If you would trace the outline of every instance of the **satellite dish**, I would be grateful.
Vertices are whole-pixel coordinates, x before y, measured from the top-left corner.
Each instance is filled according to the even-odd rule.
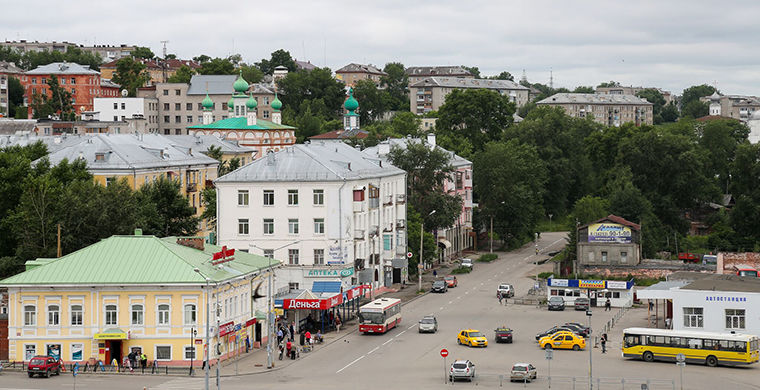
[[[127,97],[128,95],[128,91],[126,89],[122,89],[121,92],[121,96],[123,97]]]

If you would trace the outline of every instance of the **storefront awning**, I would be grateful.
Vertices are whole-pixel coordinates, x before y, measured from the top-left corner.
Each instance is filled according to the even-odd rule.
[[[267,315],[263,312],[259,310],[256,310],[255,312],[255,316],[256,320],[261,321],[265,320]]]
[[[439,239],[438,244],[438,245],[443,247],[447,249],[452,247],[452,246],[451,242],[446,239]]]
[[[128,337],[127,333],[121,329],[117,328],[105,329],[102,333],[97,333],[93,336],[95,340],[126,340]]]

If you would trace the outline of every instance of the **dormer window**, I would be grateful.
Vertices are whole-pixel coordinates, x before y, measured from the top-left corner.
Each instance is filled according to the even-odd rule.
[[[95,154],[95,161],[104,161],[105,159],[105,153],[100,152]]]

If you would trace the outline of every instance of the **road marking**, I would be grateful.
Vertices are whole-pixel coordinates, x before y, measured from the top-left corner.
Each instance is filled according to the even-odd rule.
[[[406,332],[406,330],[402,331],[397,335],[395,337],[401,336],[402,334]]]
[[[466,291],[465,294],[466,295],[470,292],[468,291]]]
[[[412,325],[411,326],[407,328],[407,330],[411,329],[416,326],[418,325],[414,324]]]
[[[367,355],[368,355],[374,352],[380,348],[379,346],[377,347],[376,347],[367,353]]]
[[[482,283],[481,281],[481,285],[484,285],[483,281]],[[489,278],[489,280],[490,280],[490,279]]]
[[[454,301],[449,301],[448,304],[452,304],[453,302]]]
[[[341,372],[347,368],[354,364],[360,360],[366,357],[366,355],[363,355],[353,361],[336,372],[336,374]]]
[[[382,344],[383,346],[391,342],[392,341],[394,340],[390,339],[388,340],[384,343]]]
[[[443,310],[444,308],[445,307],[440,307],[439,310]]]

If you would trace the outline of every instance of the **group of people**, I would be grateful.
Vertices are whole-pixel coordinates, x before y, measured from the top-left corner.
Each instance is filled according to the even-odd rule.
[[[147,366],[148,359],[146,354],[142,352],[138,352],[133,349],[128,355],[124,357],[122,366],[132,371],[136,368],[142,367],[144,370]]]

